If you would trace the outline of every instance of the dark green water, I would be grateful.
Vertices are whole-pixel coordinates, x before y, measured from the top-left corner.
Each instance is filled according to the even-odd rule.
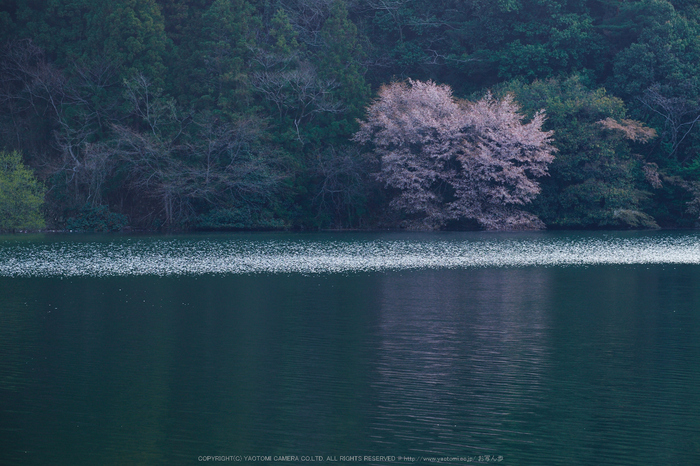
[[[4,464],[221,464],[202,461],[204,456],[228,456],[231,464],[251,464],[243,456],[271,456],[275,465],[274,457],[288,455],[311,459],[347,456],[395,456],[387,461],[360,461],[364,464],[410,464],[403,457],[430,459],[463,457],[449,464],[479,463],[479,456],[493,455],[491,463],[509,465],[593,465],[700,464],[700,265],[675,264],[606,265],[587,266],[489,267],[308,274],[290,273],[103,276],[0,277],[0,462]]]

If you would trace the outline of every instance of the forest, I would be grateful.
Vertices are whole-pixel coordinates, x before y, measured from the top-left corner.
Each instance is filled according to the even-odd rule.
[[[157,230],[480,229],[485,230],[695,228],[700,223],[700,0],[0,0],[0,230],[45,229],[90,231]]]

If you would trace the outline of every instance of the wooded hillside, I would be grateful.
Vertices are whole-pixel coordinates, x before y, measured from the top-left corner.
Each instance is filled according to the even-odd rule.
[[[700,211],[700,0],[0,0],[0,148],[5,154],[22,153],[23,162],[46,187],[43,211],[47,227],[111,231],[125,227],[153,229],[279,229],[432,227],[437,228],[505,228],[544,225],[549,228],[612,228],[695,227]],[[408,92],[416,86],[433,86],[450,94],[443,106],[457,121],[448,157],[434,158],[421,192],[440,210],[407,209],[408,191],[389,174],[394,169],[412,177],[412,158],[397,162],[386,154],[424,154],[430,145],[419,139],[399,150],[359,129],[376,124],[374,110],[391,87]],[[542,146],[521,149],[538,155],[537,170],[533,160],[497,154],[509,143],[497,132],[516,123],[537,130]],[[479,104],[512,122],[479,126],[474,115]]]

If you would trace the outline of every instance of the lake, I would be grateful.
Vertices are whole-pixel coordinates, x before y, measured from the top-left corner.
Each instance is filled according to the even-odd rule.
[[[419,233],[231,234],[156,236],[40,235],[0,236],[0,464],[256,464],[406,464],[436,462],[445,464],[580,465],[700,464],[700,232],[659,232]]]

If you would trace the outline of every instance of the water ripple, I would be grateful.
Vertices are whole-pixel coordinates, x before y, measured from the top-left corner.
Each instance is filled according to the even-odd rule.
[[[378,239],[355,241],[320,239],[241,239],[234,236],[227,239],[162,238],[152,239],[115,238],[111,241],[0,242],[0,276],[13,277],[180,275],[280,273],[300,273],[307,274],[388,271],[422,269],[450,269],[484,267],[569,266],[648,264],[700,264],[700,237],[696,234],[654,235],[632,237],[544,235],[506,238],[496,235],[492,240],[485,236],[444,240]]]

